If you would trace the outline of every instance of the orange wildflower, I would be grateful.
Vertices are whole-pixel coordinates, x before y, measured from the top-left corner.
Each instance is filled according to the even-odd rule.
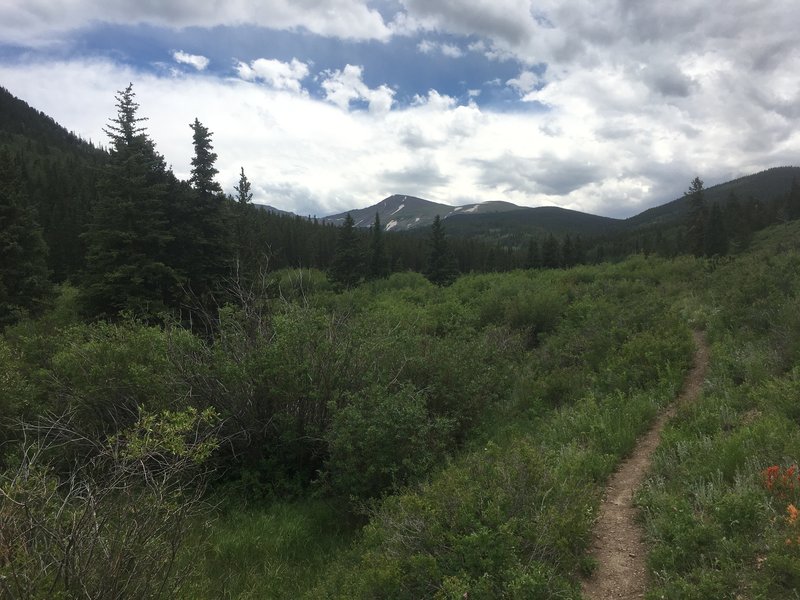
[[[792,525],[797,522],[799,512],[797,507],[793,504],[789,504],[787,507],[788,519],[789,524]]]

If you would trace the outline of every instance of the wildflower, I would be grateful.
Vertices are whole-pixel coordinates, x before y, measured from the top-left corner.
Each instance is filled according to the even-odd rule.
[[[797,507],[793,504],[789,504],[787,507],[788,519],[788,523],[791,525],[795,524],[798,518],[798,513],[800,512]]]
[[[780,467],[776,465],[766,468],[762,473],[765,487],[771,491],[778,476],[780,471]]]

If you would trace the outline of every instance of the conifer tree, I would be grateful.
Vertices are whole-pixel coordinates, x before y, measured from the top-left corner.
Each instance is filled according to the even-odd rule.
[[[729,247],[734,252],[739,251],[746,247],[749,242],[752,233],[750,220],[748,220],[744,206],[735,193],[731,191],[725,206],[724,214],[726,231],[728,235]]]
[[[707,212],[705,207],[703,182],[699,177],[695,177],[692,181],[688,191],[684,193],[689,203],[689,213],[687,227],[687,237],[688,249],[694,256],[699,257],[705,255],[706,251],[706,240]]]
[[[87,246],[87,264],[85,272],[83,298],[85,307],[90,315],[112,317],[125,309],[143,316],[154,316],[171,304],[176,294],[177,274],[169,264],[167,248],[172,239],[166,214],[166,193],[167,171],[163,158],[156,152],[154,144],[140,125],[145,119],[138,116],[132,84],[115,95],[117,112],[104,130],[111,139],[110,157],[98,184],[98,197],[88,229],[84,236]]]
[[[531,238],[528,243],[526,259],[526,268],[533,269],[541,267],[541,262],[539,250],[539,245],[536,239]]]
[[[424,274],[433,284],[444,286],[451,284],[456,278],[458,273],[455,259],[450,251],[448,247],[444,229],[439,215],[436,215],[432,226],[429,244],[429,255]]]
[[[3,151],[0,154],[0,327],[11,323],[28,314],[37,312],[51,289],[46,262],[47,248],[43,238],[42,231],[36,220],[35,210],[24,197],[14,163],[7,152]]]
[[[800,186],[797,181],[796,177],[793,176],[792,183],[787,202],[787,218],[790,220],[794,220],[800,218]]]
[[[564,268],[570,268],[576,264],[574,245],[570,235],[567,233],[562,242],[561,251],[562,261]]]
[[[355,225],[351,215],[347,213],[343,226],[339,230],[333,259],[330,270],[330,278],[336,283],[347,288],[355,286],[360,282],[363,271],[363,255],[359,239],[355,230]]]
[[[252,201],[253,195],[251,192],[251,185],[245,174],[243,167],[241,166],[239,184],[233,187],[237,193],[235,200],[241,204],[247,204]]]
[[[211,133],[196,117],[190,127],[193,131],[193,141],[195,154],[191,161],[192,167],[190,181],[193,187],[202,198],[210,198],[222,191],[219,183],[215,181],[215,176],[219,173],[215,166],[217,154],[213,152],[213,146],[211,142]]]
[[[577,235],[574,244],[574,259],[575,264],[586,264],[586,249],[585,244],[583,240],[580,235]]]
[[[386,253],[381,224],[379,215],[376,211],[375,220],[371,229],[369,264],[369,272],[368,274],[370,279],[378,279],[388,276],[389,272],[389,262]]]
[[[722,256],[728,253],[728,239],[724,221],[724,217],[719,203],[715,202],[712,207],[708,217],[706,231],[706,246],[705,250],[707,256]]]
[[[550,269],[559,268],[561,261],[558,241],[556,239],[552,234],[549,234],[542,244],[541,259],[542,267]]]
[[[172,220],[175,237],[173,245],[173,256],[180,275],[184,294],[191,296],[183,301],[197,308],[198,301],[203,306],[213,305],[214,299],[210,296],[220,290],[224,278],[228,275],[233,253],[228,227],[230,219],[226,207],[227,202],[220,185],[215,178],[218,172],[215,166],[217,155],[213,150],[212,133],[197,119],[189,125],[193,133],[194,156],[191,161],[192,167],[188,187],[178,182],[173,199]]]

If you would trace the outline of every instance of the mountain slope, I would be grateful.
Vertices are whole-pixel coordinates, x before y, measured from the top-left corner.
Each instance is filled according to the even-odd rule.
[[[7,176],[16,181],[13,185],[20,186],[26,199],[36,212],[38,224],[42,227],[45,241],[50,250],[47,261],[54,279],[60,281],[75,275],[83,266],[84,248],[80,236],[84,229],[96,196],[96,180],[101,167],[109,155],[65,129],[48,116],[15,97],[7,90],[0,86],[0,152],[10,168]]]
[[[506,202],[498,201],[460,206],[454,206],[425,200],[417,197],[404,195],[393,195],[374,205],[361,209],[348,211],[357,227],[369,227],[374,223],[375,213],[379,215],[384,231],[404,231],[429,227],[438,214],[443,220],[458,214],[476,214],[495,213],[518,210],[519,206]],[[343,223],[348,212],[327,216],[324,221],[339,225]]]
[[[800,182],[800,167],[785,166],[772,168],[760,172],[707,188],[704,194],[705,200],[709,206],[715,202],[725,204],[733,192],[741,201],[753,197],[765,201],[770,201],[780,198],[790,190],[792,179],[796,178]],[[671,224],[684,218],[689,211],[689,204],[683,196],[668,203],[647,210],[624,221],[626,226],[632,229],[654,225]]]
[[[576,234],[590,236],[612,233],[621,229],[624,223],[619,220],[556,207],[537,207],[533,208],[521,208],[511,211],[499,213],[469,215],[457,214],[450,217],[447,222],[447,231],[452,235],[470,237],[474,236],[489,237],[500,240],[504,238],[518,239],[522,237],[542,237],[551,233],[557,236],[568,234]]]

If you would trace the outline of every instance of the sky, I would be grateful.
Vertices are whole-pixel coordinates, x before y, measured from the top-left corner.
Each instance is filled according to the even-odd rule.
[[[554,206],[622,218],[678,197],[698,175],[708,186],[775,166],[800,165],[800,41],[795,0],[412,0],[4,0],[0,4],[0,85],[87,140],[107,146],[103,128],[115,114],[114,96],[131,82],[151,139],[179,177],[188,178],[193,147],[189,125],[196,117],[212,132],[220,184],[231,194],[242,167],[253,186],[255,201],[300,214],[321,216],[371,205],[392,194],[405,194],[454,205],[501,199],[524,206]]]

